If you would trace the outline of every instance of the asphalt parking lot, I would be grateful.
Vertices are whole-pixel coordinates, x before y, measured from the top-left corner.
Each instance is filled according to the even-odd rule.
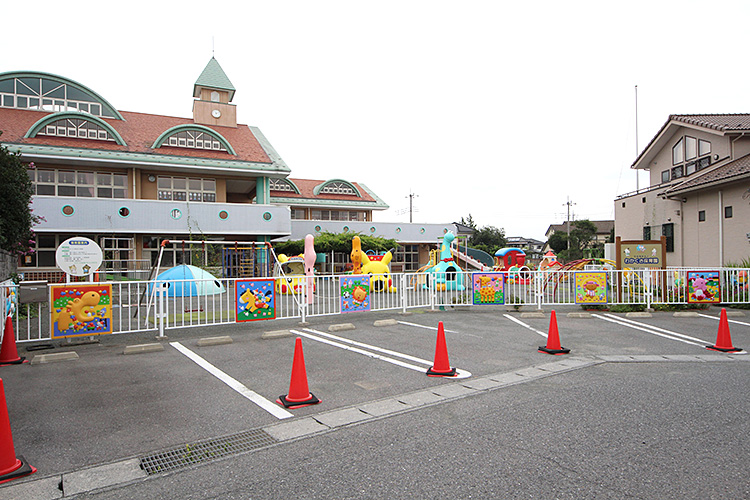
[[[435,496],[448,493],[462,498],[750,498],[748,455],[750,356],[705,350],[717,340],[719,308],[688,315],[655,312],[648,318],[602,312],[579,318],[580,308],[556,310],[560,342],[572,352],[561,357],[538,353],[550,328],[550,310],[540,315],[489,306],[405,315],[394,312],[316,317],[304,326],[290,320],[168,330],[169,340],[155,341],[153,332],[102,337],[98,343],[78,345],[56,342],[50,351],[26,351],[26,344],[18,345],[21,356],[75,351],[75,361],[1,367],[16,453],[38,468],[37,474],[0,486],[0,498],[245,498],[384,498]],[[295,337],[302,338],[309,390],[323,402],[287,411],[274,401],[289,390]],[[435,355],[436,327],[443,321],[450,363],[465,376],[459,379],[426,377]],[[733,345],[750,348],[750,317],[729,316]],[[126,346],[159,343],[163,350],[124,356]],[[201,338],[231,337],[232,343],[199,346]],[[351,322],[355,329],[330,328]],[[148,470],[151,458],[159,464]]]

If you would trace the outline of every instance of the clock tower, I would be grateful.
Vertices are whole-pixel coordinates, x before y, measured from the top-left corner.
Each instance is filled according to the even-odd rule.
[[[236,105],[231,104],[235,91],[234,87],[215,58],[212,57],[194,85],[194,94],[193,117],[196,124],[215,126],[237,127]]]

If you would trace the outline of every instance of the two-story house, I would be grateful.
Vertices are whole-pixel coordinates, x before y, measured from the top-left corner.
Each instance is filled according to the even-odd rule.
[[[650,184],[648,188],[618,197],[615,201],[615,234],[625,240],[658,240],[662,236],[666,237],[667,264],[671,266],[714,267],[741,262],[750,256],[750,134],[750,114],[708,114],[704,115],[671,115],[666,122],[636,159],[631,168],[645,170],[649,173]]]

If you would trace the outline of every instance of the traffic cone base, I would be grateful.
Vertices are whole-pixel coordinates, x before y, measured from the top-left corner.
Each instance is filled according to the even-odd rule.
[[[718,351],[723,352],[738,352],[743,350],[742,348],[732,347],[719,347],[715,345],[711,346],[706,346],[705,345],[706,349]]]
[[[283,395],[279,397],[276,401],[277,403],[282,405],[286,408],[298,408],[302,407],[309,406],[322,402],[310,392],[308,399],[301,401],[291,401],[287,396]]]
[[[571,349],[566,349],[561,347],[560,349],[550,349],[545,346],[539,346],[538,349],[539,352],[555,355],[569,354],[570,350]]]
[[[428,370],[427,370],[426,374],[429,376],[436,377],[456,377],[457,375],[457,371],[455,367],[446,372],[442,372],[436,371],[435,372],[434,367],[433,367]]]
[[[16,458],[16,466],[9,472],[0,475],[0,484],[32,474],[38,471],[37,469],[26,462],[23,456],[18,455]]]
[[[723,352],[735,352],[742,351],[742,348],[737,348],[732,345],[731,336],[728,324],[726,309],[722,308],[720,317],[720,321],[716,343],[710,346],[704,346],[708,349]]]

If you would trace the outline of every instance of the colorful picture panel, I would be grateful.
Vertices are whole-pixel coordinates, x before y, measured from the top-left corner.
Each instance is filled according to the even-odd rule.
[[[575,304],[607,304],[607,272],[575,272]]]
[[[246,321],[268,320],[276,318],[275,304],[275,280],[271,279],[245,280],[237,281],[235,286],[236,306],[236,318],[237,322]]]
[[[505,303],[504,294],[504,273],[472,273],[472,289],[473,305],[490,304],[497,305],[501,305]]]
[[[111,306],[112,284],[103,284],[81,283],[50,287],[51,299],[51,323],[52,327],[51,338],[60,338],[108,334],[112,333],[112,311]]]
[[[339,278],[340,279],[341,309],[342,313],[346,313],[364,311],[370,311],[370,275],[352,275]]]
[[[721,303],[721,297],[719,271],[688,271],[687,276],[688,295],[687,299],[688,303]]]

